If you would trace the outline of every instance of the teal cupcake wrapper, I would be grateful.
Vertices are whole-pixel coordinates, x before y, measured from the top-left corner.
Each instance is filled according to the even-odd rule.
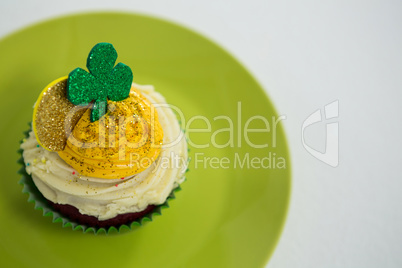
[[[123,224],[117,227],[113,226],[105,228],[103,227],[95,227],[82,224],[72,220],[58,212],[49,204],[47,200],[40,192],[35,185],[30,175],[26,173],[25,164],[22,155],[23,150],[19,149],[20,158],[17,162],[22,165],[18,173],[22,176],[19,182],[23,187],[22,192],[28,194],[28,203],[34,203],[35,210],[42,210],[43,216],[52,218],[52,222],[55,223],[60,222],[63,228],[71,227],[72,230],[77,231],[81,231],[84,233],[103,234],[120,233],[122,232],[136,229],[147,223],[152,221],[157,216],[162,215],[162,210],[169,208],[169,202],[175,199],[175,194],[182,189],[180,186],[172,190],[172,191],[164,203],[156,206],[153,210],[144,216],[128,224]],[[25,139],[28,137],[30,130],[24,132]]]

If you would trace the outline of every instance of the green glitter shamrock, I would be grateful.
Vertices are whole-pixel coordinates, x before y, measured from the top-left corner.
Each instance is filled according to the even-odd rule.
[[[128,98],[133,78],[131,68],[122,63],[118,63],[115,67],[114,65],[117,59],[117,53],[112,44],[108,43],[98,43],[91,50],[87,59],[87,66],[89,73],[81,68],[76,68],[69,74],[67,82],[67,97],[69,101],[75,105],[80,105],[84,106],[94,101],[90,118],[91,122],[97,121],[106,113],[107,107],[107,99],[114,101],[121,101]]]

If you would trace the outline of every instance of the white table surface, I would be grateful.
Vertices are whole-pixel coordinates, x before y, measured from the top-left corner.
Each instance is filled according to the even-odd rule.
[[[205,0],[196,2],[183,0],[155,1],[100,0],[93,3],[81,0],[51,1],[12,1],[0,0],[0,37],[35,22],[60,15],[79,11],[112,10],[134,11],[154,15],[180,23],[207,36],[228,50],[248,68],[265,89],[281,114],[288,116],[284,123],[291,149],[293,172],[293,182],[291,204],[285,228],[279,243],[267,267],[402,267],[402,193],[401,161],[402,141],[401,125],[402,77],[402,1],[311,1],[277,1],[259,0],[235,1]],[[314,158],[303,146],[301,136],[302,124],[309,115],[333,101],[339,101],[339,116],[330,122],[339,122],[339,165],[334,168]],[[305,140],[312,147],[323,150],[325,141],[325,121],[310,127],[305,133]]]

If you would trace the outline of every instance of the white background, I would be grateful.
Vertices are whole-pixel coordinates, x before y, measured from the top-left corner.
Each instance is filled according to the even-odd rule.
[[[311,1],[272,1],[264,0],[230,1],[205,0],[196,2],[175,0],[165,1],[138,1],[104,0],[91,3],[83,0],[47,1],[0,1],[0,37],[40,20],[78,11],[109,10],[135,11],[159,16],[185,25],[212,39],[229,51],[244,64],[264,87],[280,113],[287,116],[285,126],[291,149],[293,169],[293,183],[290,209],[285,228],[277,248],[267,267],[402,267],[402,193],[401,167],[402,135],[401,131],[402,113],[402,28],[402,1]],[[304,120],[316,110],[335,100],[339,100],[339,167],[333,168],[317,160],[304,149],[301,140],[301,127]],[[308,144],[321,151],[325,150],[325,122],[310,127],[305,133]]]

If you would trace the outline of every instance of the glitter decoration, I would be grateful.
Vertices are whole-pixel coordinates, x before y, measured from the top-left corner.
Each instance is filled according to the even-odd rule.
[[[127,65],[120,63],[114,66],[117,59],[117,53],[112,44],[108,43],[98,43],[91,50],[87,59],[87,64],[88,72],[81,68],[76,68],[69,74],[67,86],[67,95],[70,102],[76,105],[87,105],[94,101],[90,118],[91,122],[99,120],[107,111],[107,99],[114,101],[121,101],[128,98],[133,78],[132,70]]]
[[[80,118],[87,109],[83,109],[83,107],[77,107],[68,100],[66,94],[67,76],[64,79],[56,80],[58,82],[50,84],[43,92],[36,103],[33,121],[34,121],[34,132],[40,144],[46,149],[52,151],[61,151],[65,148],[68,136]]]

